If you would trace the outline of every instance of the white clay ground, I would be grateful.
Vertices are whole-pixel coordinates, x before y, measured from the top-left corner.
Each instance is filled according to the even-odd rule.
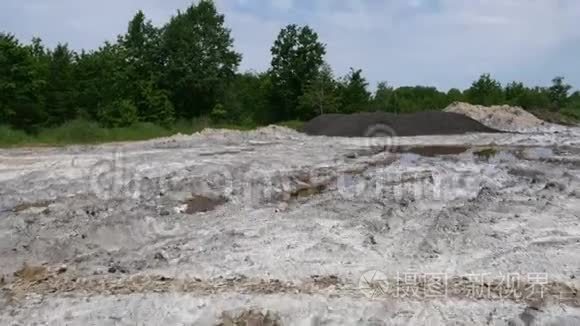
[[[252,310],[254,315],[269,314],[280,325],[580,325],[580,128],[549,129],[531,134],[507,134],[367,139],[310,137],[282,128],[271,127],[249,132],[211,130],[198,134],[144,142],[82,147],[0,150],[0,275],[4,275],[0,297],[0,325],[229,325],[245,311]],[[215,199],[218,205],[205,212],[196,212],[195,200]]]

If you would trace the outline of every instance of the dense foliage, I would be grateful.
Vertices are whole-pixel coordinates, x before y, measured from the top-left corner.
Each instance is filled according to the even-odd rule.
[[[180,11],[164,26],[156,27],[139,11],[129,23],[127,32],[112,43],[106,43],[96,50],[77,53],[61,43],[53,49],[46,48],[38,38],[28,44],[22,44],[12,35],[0,32],[0,127],[33,133],[79,120],[90,121],[106,128],[122,128],[142,123],[169,128],[177,122],[206,116],[215,122],[246,125],[273,123],[292,120],[306,120],[323,113],[347,113],[375,110],[400,113],[443,108],[455,101],[464,101],[481,105],[510,104],[532,110],[561,111],[580,116],[580,92],[573,92],[562,76],[554,78],[551,87],[528,87],[517,81],[504,86],[485,73],[466,90],[451,89],[447,93],[428,86],[392,87],[383,81],[372,94],[362,70],[352,68],[345,77],[335,77],[331,68],[325,61],[326,47],[314,30],[307,26],[289,25],[281,30],[271,49],[272,55],[271,68],[265,73],[238,73],[241,56],[234,48],[234,42],[224,20],[211,0],[201,0],[184,11]]]

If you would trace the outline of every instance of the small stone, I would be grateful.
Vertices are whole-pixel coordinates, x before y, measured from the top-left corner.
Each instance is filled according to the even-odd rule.
[[[67,267],[66,265],[61,265],[57,270],[57,274],[62,274],[66,272],[68,268]]]
[[[285,212],[288,210],[289,206],[287,202],[283,202],[279,204],[275,211],[276,213]]]
[[[109,266],[108,272],[112,274],[119,272],[119,273],[126,274],[130,272],[125,268],[119,265],[120,264],[116,264],[110,267]]]
[[[373,235],[368,235],[364,242],[364,244],[369,245],[375,245],[377,244],[376,240]]]

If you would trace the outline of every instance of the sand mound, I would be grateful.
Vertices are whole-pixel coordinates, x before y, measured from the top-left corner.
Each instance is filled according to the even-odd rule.
[[[366,137],[389,136],[445,135],[462,134],[480,132],[498,132],[464,115],[444,112],[423,112],[412,114],[397,115],[381,112],[359,113],[350,115],[338,114],[328,114],[319,116],[305,124],[302,131],[309,135],[345,137]]]
[[[154,148],[162,148],[169,147],[173,148],[187,146],[190,142],[195,142],[197,138],[202,138],[208,141],[223,141],[230,142],[232,145],[244,140],[249,140],[258,141],[262,139],[270,141],[273,139],[298,139],[305,136],[300,133],[292,129],[279,126],[271,125],[250,131],[244,130],[220,129],[207,128],[195,133],[191,135],[178,134],[168,137],[156,139],[150,142],[152,143]]]
[[[519,107],[512,107],[507,105],[486,107],[485,106],[466,104],[468,103],[454,102],[443,111],[448,112],[462,114],[474,119],[491,128],[506,131],[519,131],[536,128],[545,124],[545,121],[539,119],[530,113]]]

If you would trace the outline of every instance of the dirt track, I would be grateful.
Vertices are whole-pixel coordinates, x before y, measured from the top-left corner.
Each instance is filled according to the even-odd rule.
[[[250,132],[208,131],[197,135],[137,143],[55,149],[0,151],[0,271],[2,287],[0,324],[163,324],[215,325],[229,316],[275,315],[282,325],[344,324],[355,325],[526,325],[576,325],[580,320],[578,295],[580,271],[580,129],[571,129],[527,135],[491,134],[374,139],[310,137],[277,127]],[[250,308],[262,313],[243,314]]]

